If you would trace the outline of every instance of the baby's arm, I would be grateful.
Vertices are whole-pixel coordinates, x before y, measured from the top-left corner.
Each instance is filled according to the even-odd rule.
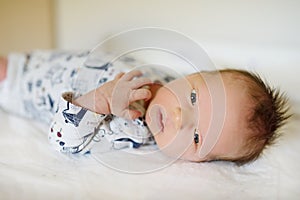
[[[151,83],[151,80],[147,78],[136,78],[143,74],[139,71],[135,70],[126,74],[122,73],[118,74],[115,79],[106,83],[100,87],[72,101],[73,104],[80,106],[97,113],[104,114],[113,114],[117,116],[129,119],[134,119],[139,117],[143,114],[140,111],[131,109],[130,110],[129,105],[133,102],[139,100],[149,100],[151,97],[151,92],[147,89],[142,87]]]
[[[145,78],[137,78],[133,80],[133,78],[141,75],[141,72],[137,71],[133,71],[126,74],[122,73],[116,76],[115,79],[106,83],[100,87],[80,97],[73,99],[73,93],[64,93],[60,102],[49,131],[49,137],[50,142],[57,151],[68,153],[87,153],[96,143],[98,144],[103,141],[105,133],[104,129],[98,133],[98,129],[108,113],[118,116],[126,117],[131,119],[139,117],[142,114],[138,111],[129,109],[129,104],[134,101],[142,99],[148,99],[152,96],[148,89],[140,88],[144,85],[149,84],[151,81]]]

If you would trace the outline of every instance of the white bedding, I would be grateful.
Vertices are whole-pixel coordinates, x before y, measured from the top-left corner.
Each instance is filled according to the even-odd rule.
[[[48,144],[45,132],[36,124],[30,121],[16,117],[0,111],[1,126],[0,139],[1,150],[0,155],[0,199],[121,199],[218,199],[222,198],[237,199],[298,199],[300,195],[300,156],[299,113],[295,114],[290,123],[286,126],[284,135],[275,146],[267,150],[262,158],[249,165],[238,167],[231,163],[223,162],[201,163],[194,163],[179,161],[161,170],[145,174],[129,174],[118,172],[102,165],[90,156],[77,156],[71,157],[60,154],[52,150]],[[140,165],[142,161],[137,161],[135,165]],[[156,160],[149,160],[149,165]]]
[[[90,156],[70,157],[55,152],[48,144],[46,132],[34,123],[8,114],[0,110],[0,199],[106,199],[187,199],[282,199],[287,200],[300,198],[300,109],[299,76],[300,50],[299,1],[238,1],[170,1],[141,1],[137,0],[123,1],[93,1],[65,0],[55,2],[55,24],[56,48],[63,49],[89,49],[112,34],[142,26],[157,26],[180,31],[203,45],[215,63],[222,67],[231,67],[244,66],[244,68],[257,71],[288,94],[295,102],[292,107],[295,114],[284,130],[284,135],[276,145],[265,151],[263,156],[254,163],[240,167],[228,162],[196,163],[179,161],[161,170],[146,174],[129,174],[118,172],[102,165]],[[147,160],[150,165],[156,160]],[[144,164],[136,160],[136,165]]]

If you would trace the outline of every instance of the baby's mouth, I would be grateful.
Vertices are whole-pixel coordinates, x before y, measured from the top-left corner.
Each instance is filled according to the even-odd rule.
[[[163,108],[161,106],[157,105],[153,105],[151,108],[149,118],[150,116],[150,122],[149,126],[153,135],[164,132],[165,125],[164,120],[165,117],[164,116]]]
[[[161,132],[165,131],[164,130],[164,125],[163,121],[164,117],[163,119],[163,114],[161,109],[159,109],[158,114],[158,122],[160,129],[161,127]]]

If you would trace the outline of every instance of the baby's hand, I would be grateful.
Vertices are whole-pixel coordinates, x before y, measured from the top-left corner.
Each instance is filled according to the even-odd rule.
[[[7,66],[7,58],[0,56],[0,82],[6,78]]]
[[[87,94],[80,97],[73,102],[74,103],[81,106],[98,113],[105,114],[113,114],[117,116],[129,119],[133,119],[137,118],[143,114],[139,111],[130,109],[129,106],[131,103],[140,100],[148,100],[151,98],[151,94],[150,90],[140,87],[150,84],[151,80],[143,77],[137,78],[143,74],[139,71],[135,70],[128,73],[121,73],[116,76],[114,80],[108,82],[103,85],[95,90],[92,91]]]
[[[134,119],[139,117],[143,114],[139,111],[130,109],[129,106],[131,103],[140,100],[148,100],[151,98],[151,94],[150,90],[142,87],[151,83],[150,79],[143,77],[133,79],[142,75],[141,71],[135,70],[126,74],[122,73],[118,74],[112,82],[111,81],[112,85],[108,92],[109,96],[109,102],[111,113],[117,116],[129,119]]]

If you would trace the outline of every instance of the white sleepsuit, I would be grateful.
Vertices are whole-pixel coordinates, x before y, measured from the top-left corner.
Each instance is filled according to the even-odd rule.
[[[26,117],[46,123],[49,127],[49,133],[48,138],[53,147],[60,152],[71,153],[92,153],[95,147],[119,149],[126,148],[137,148],[145,144],[154,144],[153,138],[144,120],[142,117],[134,120],[127,120],[111,115],[103,115],[94,113],[84,108],[73,105],[71,102],[72,97],[76,97],[100,86],[104,83],[113,79],[121,71],[127,72],[131,66],[135,66],[140,62],[131,57],[124,56],[113,63],[105,61],[105,58],[98,58],[98,66],[89,66],[84,63],[89,55],[89,51],[77,52],[39,51],[35,51],[27,54],[11,54],[8,58],[8,72],[6,80],[0,84],[0,105],[4,110]],[[157,69],[149,69],[144,71],[144,76],[151,78],[154,81],[159,81],[163,84],[175,78],[166,73],[154,71]]]

